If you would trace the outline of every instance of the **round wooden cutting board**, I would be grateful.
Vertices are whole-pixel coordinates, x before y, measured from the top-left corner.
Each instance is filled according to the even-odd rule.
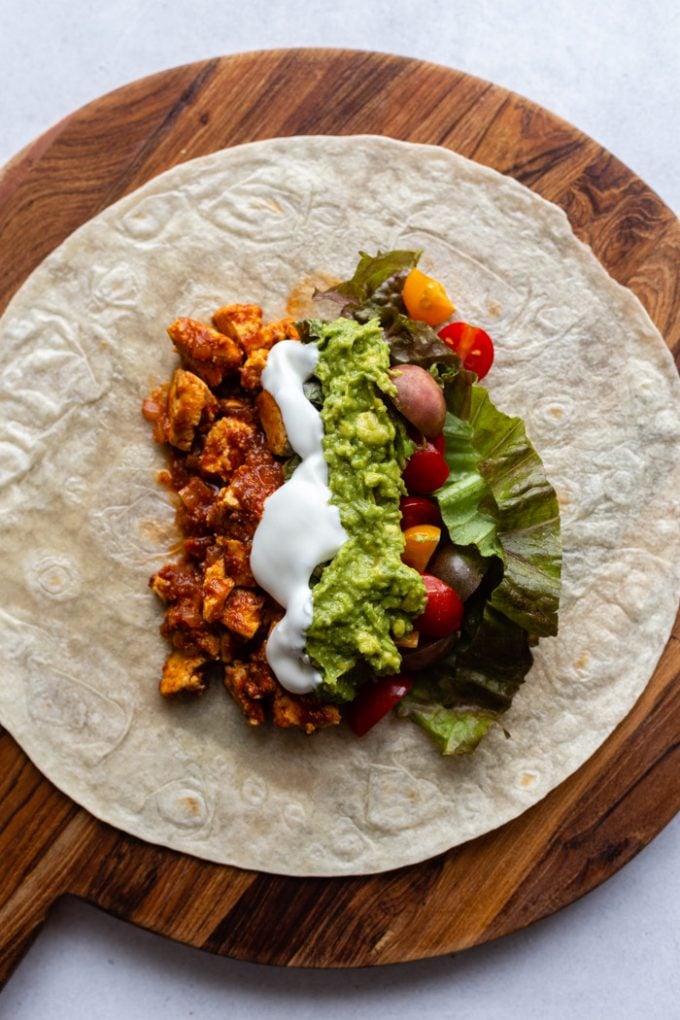
[[[579,771],[532,809],[494,832],[421,864],[384,874],[352,878],[286,878],[212,864],[142,842],[94,819],[45,780],[7,733],[0,729],[0,978],[5,980],[34,937],[58,896],[75,894],[117,916],[202,949],[250,961],[297,966],[361,966],[410,960],[452,952],[509,933],[564,906],[605,880],[651,840],[680,808],[680,703],[678,627],[638,705],[601,748]],[[0,174],[0,313],[30,271],[75,228],[155,175],[180,162],[228,146],[278,135],[371,133],[444,146],[518,179],[565,210],[577,235],[589,245],[614,278],[636,292],[676,355],[680,349],[680,226],[668,208],[639,179],[591,139],[525,99],[468,75],[417,61],[374,53],[325,50],[289,50],[247,54],[180,67],[133,83],[77,111],[19,154]]]

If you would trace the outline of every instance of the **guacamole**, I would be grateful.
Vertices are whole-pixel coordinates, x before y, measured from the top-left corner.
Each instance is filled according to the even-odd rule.
[[[322,325],[318,339],[319,358],[315,371],[322,385],[324,401],[321,413],[325,433],[323,447],[329,473],[329,487],[348,539],[331,562],[326,565],[313,589],[313,621],[307,633],[306,651],[323,676],[323,695],[350,700],[367,672],[382,675],[399,672],[402,657],[394,641],[412,631],[413,621],[425,608],[425,589],[419,574],[400,560],[404,547],[399,501],[406,491],[400,474],[413,448],[403,425],[382,397],[396,393],[389,376],[389,349],[377,320],[362,325],[348,318]]]

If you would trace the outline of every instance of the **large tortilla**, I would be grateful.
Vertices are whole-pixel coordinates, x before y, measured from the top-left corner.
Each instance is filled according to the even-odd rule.
[[[2,419],[0,423],[1,647],[0,719],[47,777],[95,815],[139,837],[207,859],[285,874],[332,875],[374,872],[422,860],[508,821],[537,801],[587,759],[631,708],[651,675],[670,632],[678,599],[679,389],[667,347],[635,297],[610,279],[590,251],[574,238],[563,213],[514,181],[441,149],[370,137],[305,137],[266,141],[219,152],[166,172],[82,227],[43,263],[14,297],[0,325]],[[217,686],[192,705],[166,704],[156,689],[166,649],[157,631],[162,609],[146,586],[148,575],[168,559],[174,537],[171,505],[154,477],[163,460],[139,411],[150,386],[168,377],[176,361],[164,327],[180,314],[206,318],[221,303],[256,299],[270,316],[282,314],[287,295],[306,273],[351,274],[359,249],[424,247],[423,267],[445,283],[462,317],[487,327],[497,343],[497,361],[487,381],[498,407],[523,416],[561,501],[563,515],[564,581],[559,637],[542,641],[532,671],[504,720],[512,739],[493,731],[471,758],[442,759],[417,726],[393,718],[359,741],[348,732],[326,731],[314,737],[247,727],[232,700]]]

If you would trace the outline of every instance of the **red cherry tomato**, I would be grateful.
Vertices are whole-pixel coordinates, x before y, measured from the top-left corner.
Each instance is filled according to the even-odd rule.
[[[418,446],[422,446],[429,441],[443,456],[445,453],[445,438],[443,432],[434,437],[426,438],[421,432],[407,422],[407,433],[410,439]]]
[[[401,525],[402,530],[422,524],[429,524],[437,526],[441,523],[441,516],[438,506],[431,500],[423,496],[407,496],[400,499],[400,511],[402,516]]]
[[[463,322],[455,322],[446,326],[438,332],[438,336],[459,355],[465,369],[475,372],[480,380],[486,376],[494,360],[494,348],[492,340],[486,332],[482,329]]]
[[[414,628],[424,636],[436,638],[443,638],[460,629],[463,617],[464,606],[460,598],[452,588],[440,579],[428,574],[423,574],[422,579],[424,583],[427,596],[427,601],[425,609],[421,616],[414,620]]]
[[[409,676],[399,675],[378,678],[363,685],[359,690],[356,697],[347,707],[346,718],[351,728],[357,736],[362,736],[386,715],[411,689],[413,682]]]
[[[417,447],[408,461],[403,472],[403,479],[410,494],[429,494],[439,488],[446,480],[450,474],[450,470],[444,456],[433,443],[428,441]]]

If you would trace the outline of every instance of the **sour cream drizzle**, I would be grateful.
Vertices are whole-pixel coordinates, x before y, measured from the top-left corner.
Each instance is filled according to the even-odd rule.
[[[318,359],[318,350],[315,345],[284,339],[273,347],[262,375],[262,385],[274,398],[281,412],[290,444],[302,460],[289,480],[266,500],[263,515],[256,530],[251,551],[251,568],[256,580],[287,612],[270,634],[266,648],[268,662],[283,687],[295,694],[310,693],[323,679],[304,654],[306,632],[312,621],[312,594],[309,584],[310,575],[317,565],[331,559],[348,537],[341,523],[338,508],[330,503],[331,493],[328,487],[328,472],[322,449],[323,426],[320,414],[304,394],[303,384],[312,374]]]

